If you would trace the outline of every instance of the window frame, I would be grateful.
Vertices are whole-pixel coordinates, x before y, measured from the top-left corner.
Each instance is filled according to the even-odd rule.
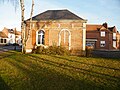
[[[38,46],[46,44],[45,43],[45,39],[44,41],[45,37],[45,31],[43,30],[38,30],[36,33],[36,45]],[[39,35],[41,37],[40,40],[41,40],[39,44]],[[39,33],[40,31],[41,33]],[[43,33],[43,36],[42,34]],[[41,32],[41,31],[42,31],[42,32]]]
[[[100,47],[105,47],[106,42],[104,41],[100,41]]]
[[[105,31],[101,31],[100,34],[101,37],[105,37],[106,32]]]
[[[116,40],[116,33],[113,33],[113,39]]]
[[[114,42],[113,40],[113,47],[116,48],[116,44],[117,45],[115,40]]]

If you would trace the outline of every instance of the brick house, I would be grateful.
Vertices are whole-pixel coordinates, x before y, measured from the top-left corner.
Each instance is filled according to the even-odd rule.
[[[87,20],[85,20],[76,15],[68,10],[50,10],[46,11],[33,17],[32,20],[33,20],[31,25],[32,29],[33,30],[29,31],[30,23],[30,19],[26,20],[26,34],[29,33],[30,33],[30,36],[27,41],[26,46],[26,52],[32,52],[32,49],[36,47],[41,45],[46,47],[54,45],[59,46],[61,45],[65,47],[70,50],[85,50],[86,36],[86,24]]]
[[[5,27],[4,28],[1,32],[2,34],[3,32],[3,36],[6,37],[6,44],[12,44],[16,43],[20,45],[21,45],[21,32],[16,30],[16,28],[14,29],[9,29]],[[15,40],[16,40],[16,41],[15,42]]]
[[[120,35],[115,26],[111,27],[108,27],[107,23],[103,23],[103,25],[97,25],[87,24],[86,27],[86,45],[90,45],[94,47],[94,49],[96,49],[101,50],[99,49],[104,50],[115,50],[120,48],[119,44],[120,46]]]

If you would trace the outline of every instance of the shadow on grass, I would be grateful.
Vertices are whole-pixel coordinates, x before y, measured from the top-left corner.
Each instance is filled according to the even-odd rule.
[[[14,52],[10,51],[6,52],[2,52],[4,53],[0,54],[0,59],[7,58],[15,54]]]
[[[120,71],[120,69],[114,68],[103,66],[92,64],[90,64],[78,61],[68,59],[64,57],[57,56],[53,55],[55,56],[50,56],[52,57],[62,59],[72,62],[74,62],[82,64],[89,65],[93,66],[98,67],[109,69]]]
[[[85,80],[78,80],[71,77],[67,75],[63,74],[61,74],[53,70],[47,69],[49,68],[44,68],[40,66],[39,67],[38,65],[39,69],[33,68],[34,70],[27,69],[21,66],[17,62],[13,62],[9,61],[10,64],[14,66],[12,67],[14,67],[20,70],[20,72],[23,72],[25,74],[26,78],[25,80],[21,80],[21,82],[19,82],[19,86],[20,84],[22,85],[18,88],[21,90],[24,90],[22,89],[27,90],[74,90],[72,89],[77,90],[84,90],[82,89],[89,90],[101,89],[103,88],[98,86],[94,87],[95,84],[86,82]],[[44,63],[43,61],[42,63]]]
[[[51,61],[47,59],[45,59],[37,56],[33,56],[32,54],[31,56],[36,58],[39,59],[40,62],[43,62],[47,64],[49,64],[54,66],[59,67],[64,69],[67,69],[70,68],[71,70],[74,70],[78,72],[82,72],[83,71],[83,73],[89,73],[90,74],[90,73],[93,73],[90,75],[95,74],[95,75],[102,75],[103,76],[109,77],[110,81],[112,78],[114,79],[115,78],[115,79],[120,79],[119,77],[111,76],[107,74],[99,73],[99,72],[94,72],[94,71],[91,71],[86,69],[79,68],[71,65],[68,65],[63,63],[57,63],[58,62]],[[88,63],[78,62],[82,64],[93,65],[93,66],[102,67],[102,66],[98,66],[93,64],[87,64]],[[65,60],[68,60],[68,59],[66,59],[64,58]],[[103,67],[103,68],[107,68],[107,67]],[[72,61],[73,63],[74,61]],[[55,57],[56,58],[56,56]],[[69,67],[67,68],[67,67]],[[63,59],[63,58],[62,59]],[[69,60],[70,61],[70,60]],[[109,68],[110,69],[110,68]],[[112,68],[113,69],[113,68]],[[118,69],[117,70],[118,70]]]
[[[15,68],[16,68],[21,72],[19,73],[23,73],[25,76],[18,79],[20,87],[18,87],[22,90],[22,89],[31,90],[97,90],[109,89],[109,90],[114,88],[108,87],[105,85],[100,85],[94,82],[86,80],[85,78],[81,79],[74,78],[66,74],[61,73],[54,70],[49,69],[51,68],[44,67],[41,65],[39,64],[45,64],[49,66],[53,66],[55,68],[60,68],[67,71],[71,72],[72,70],[73,74],[75,72],[89,75],[89,76],[101,78],[108,80],[114,83],[119,82],[116,80],[120,79],[118,77],[114,77],[109,75],[96,72],[95,72],[80,68],[69,65],[66,65],[62,63],[58,63],[53,61],[36,56],[30,54],[27,56],[30,56],[32,57],[30,61],[24,60],[20,60],[20,58],[18,58],[14,60],[7,60],[8,63]],[[31,62],[35,62],[36,60],[36,64]],[[114,87],[117,88],[118,90],[118,87]]]
[[[101,73],[90,70],[80,68],[79,66],[79,68],[71,65],[67,65],[63,63],[59,63],[52,61],[51,61],[47,59],[42,58],[37,56],[33,56],[32,54],[32,57],[36,57],[34,58],[38,60],[39,58],[39,62],[45,63],[56,67],[64,69],[70,71],[81,73],[85,75],[92,76],[92,77],[104,79],[112,83],[115,83],[120,84],[119,81],[120,83],[120,77],[112,76],[108,74]]]
[[[0,75],[0,90],[12,90],[10,88],[1,77]]]

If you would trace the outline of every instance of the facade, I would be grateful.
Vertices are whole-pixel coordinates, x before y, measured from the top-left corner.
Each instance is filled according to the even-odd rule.
[[[89,24],[85,27],[87,27],[86,30],[86,45],[90,45],[94,47],[94,49],[101,50],[116,50],[120,48],[119,44],[120,46],[120,35],[115,26],[111,27],[108,27],[107,23],[103,23],[103,25],[91,25]]]
[[[26,34],[28,35],[30,33],[30,35],[27,41],[26,46],[26,52],[32,52],[32,49],[36,47],[41,45],[45,47],[48,47],[54,45],[59,46],[63,46],[67,48],[69,50],[85,50],[86,36],[86,23],[87,21],[83,19],[78,16],[67,10],[49,10],[33,17],[32,20],[33,20],[31,24],[32,30],[30,31],[30,19],[26,20],[26,30],[27,30]]]
[[[20,45],[21,45],[21,32],[17,31],[15,30],[17,29],[9,29],[4,27],[4,28],[1,32],[5,34],[3,35],[7,37],[6,40],[6,44],[12,44],[16,43]]]

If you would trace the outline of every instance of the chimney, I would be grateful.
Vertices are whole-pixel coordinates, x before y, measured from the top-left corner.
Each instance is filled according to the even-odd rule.
[[[106,22],[102,24],[104,25],[102,26],[104,26],[107,30],[108,26]]]

